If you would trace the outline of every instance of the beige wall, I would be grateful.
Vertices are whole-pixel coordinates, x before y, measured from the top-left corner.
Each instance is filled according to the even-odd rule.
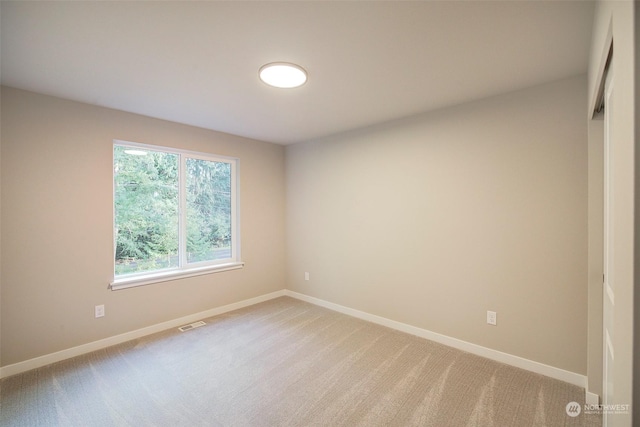
[[[286,147],[287,215],[287,288],[295,291],[580,374],[587,374],[587,129],[586,120],[587,82],[584,76],[320,140]],[[486,310],[497,311],[498,327],[486,325]],[[310,272],[310,281],[304,281],[304,271]]]
[[[2,186],[1,337],[1,362],[3,366],[285,288],[284,286],[284,149],[280,146],[112,110],[2,87],[2,129],[1,182]],[[247,263],[244,269],[224,272],[118,291],[111,291],[106,288],[112,278],[112,139],[170,146],[240,158],[242,259]],[[106,304],[106,317],[95,320],[93,311],[96,304]]]
[[[593,107],[603,70],[607,46],[608,34],[612,34],[614,47],[611,68],[614,74],[615,84],[614,100],[612,107],[613,115],[611,124],[613,153],[612,158],[612,196],[614,201],[612,219],[614,224],[613,263],[611,277],[615,277],[615,310],[613,323],[614,371],[613,404],[632,404],[633,371],[634,269],[634,240],[639,238],[634,228],[638,217],[634,215],[636,169],[635,162],[637,138],[637,131],[635,127],[635,99],[637,92],[635,86],[635,57],[638,49],[634,45],[634,38],[637,24],[635,20],[634,1],[598,1],[595,13],[592,44],[589,65],[589,106]],[[631,414],[616,415],[614,422],[616,426],[632,426]]]

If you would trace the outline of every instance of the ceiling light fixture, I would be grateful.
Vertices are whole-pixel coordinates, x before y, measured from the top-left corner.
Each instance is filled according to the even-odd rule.
[[[301,67],[291,63],[277,62],[267,64],[261,67],[259,71],[259,78],[265,83],[271,86],[279,88],[295,88],[304,84],[307,80],[307,72]]]

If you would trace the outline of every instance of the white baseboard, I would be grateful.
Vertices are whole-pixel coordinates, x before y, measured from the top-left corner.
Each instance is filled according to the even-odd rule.
[[[195,321],[214,316],[280,297],[285,295],[285,290],[281,290],[275,292],[193,314],[129,332],[63,350],[6,366],[0,367],[0,379],[54,363],[98,350],[169,329],[191,323]]]
[[[599,395],[585,390],[585,403],[588,405],[599,405],[600,403]]]
[[[580,387],[585,388],[587,383],[585,376],[548,365],[461,340],[403,323],[347,307],[289,290],[284,290],[285,295],[320,306],[364,320],[437,342],[467,352],[546,376],[566,382]]]
[[[288,290],[281,290],[275,292],[197,313],[118,335],[2,367],[0,367],[0,379],[98,350],[196,321],[242,308],[282,296],[288,296],[374,323],[427,339],[480,356],[563,381],[584,388],[587,382],[585,376],[558,368],[495,350],[403,323],[354,309]],[[586,403],[599,404],[599,396],[593,393],[585,392]]]

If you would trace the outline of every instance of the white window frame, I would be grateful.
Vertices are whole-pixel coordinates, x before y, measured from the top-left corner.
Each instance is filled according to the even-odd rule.
[[[113,144],[111,164],[114,162],[113,153],[116,146],[135,148],[146,150],[162,152],[179,155],[178,171],[179,175],[179,266],[158,271],[134,273],[115,276],[115,265],[116,240],[115,231],[115,179],[113,179],[113,197],[112,201],[113,211],[112,227],[113,237],[113,279],[110,284],[110,289],[117,290],[201,275],[243,268],[244,264],[240,257],[240,224],[239,175],[239,159],[230,157],[166,147],[119,140],[114,140]],[[186,245],[186,196],[185,192],[186,174],[186,158],[228,163],[231,165],[231,257],[221,260],[205,261],[187,264]]]

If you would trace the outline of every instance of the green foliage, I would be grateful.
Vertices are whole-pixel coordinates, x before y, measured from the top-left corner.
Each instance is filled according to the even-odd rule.
[[[179,155],[147,150],[147,155],[139,156],[126,153],[127,147],[114,146],[116,275],[178,266],[179,228]],[[186,158],[186,221],[188,262],[204,261],[228,256],[231,239],[231,171],[228,163]]]
[[[186,163],[187,212],[187,250],[189,262],[195,262],[217,258],[220,253],[216,248],[229,248],[231,243],[231,169],[229,163],[216,162],[187,158]]]

